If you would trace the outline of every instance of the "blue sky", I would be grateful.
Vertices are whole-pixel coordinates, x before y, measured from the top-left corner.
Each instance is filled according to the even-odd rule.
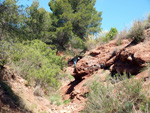
[[[149,12],[150,14],[150,0],[97,0],[95,7],[96,7],[97,11],[101,11],[103,12],[102,15],[103,20],[102,21],[102,26],[101,26],[103,30],[110,30],[111,27],[115,27],[120,31],[131,26],[132,22],[139,19],[142,19],[147,16]],[[40,7],[42,7],[46,9],[48,11],[50,11],[50,9],[48,5],[48,2],[51,0],[39,0],[40,4]],[[31,4],[33,0],[19,0],[23,2],[20,3],[27,4]]]
[[[103,20],[102,21],[102,26],[103,30],[110,30],[111,27],[115,27],[120,31],[131,26],[132,22],[139,19],[143,19],[149,12],[150,14],[150,0],[97,0],[95,7],[96,7],[97,11],[101,11],[103,12],[102,15]]]

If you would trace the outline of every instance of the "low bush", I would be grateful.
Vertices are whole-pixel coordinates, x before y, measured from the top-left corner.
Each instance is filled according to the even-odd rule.
[[[145,34],[144,36],[144,31],[145,29],[149,29],[150,27],[150,15],[148,15],[147,19],[145,19],[141,21],[140,20],[134,21],[131,27],[128,31],[126,30],[121,31],[121,32],[116,35],[117,43],[117,45],[121,45],[120,44],[121,39],[127,39],[125,38],[132,39],[132,41],[136,44],[140,42],[145,40],[146,38]],[[104,37],[104,38],[107,42],[107,38]]]
[[[39,40],[34,40],[32,41],[27,41],[23,43],[10,43],[6,41],[1,42],[0,46],[1,46],[0,52],[1,54],[1,64],[7,64],[11,65],[12,69],[17,72],[23,77],[30,83],[35,83],[32,85],[40,85],[43,87],[51,86],[52,87],[56,87],[60,84],[58,80],[59,76],[58,75],[59,71],[64,67],[64,63],[62,59],[58,56],[56,54],[56,50],[52,50],[51,48],[41,41]]]
[[[135,21],[131,27],[129,31],[128,37],[132,39],[134,39],[132,40],[136,43],[140,42],[144,40],[144,33],[143,35],[144,29],[144,25],[142,21]]]
[[[105,42],[107,42],[114,39],[115,36],[118,32],[116,28],[111,28],[109,32],[107,33],[106,34],[106,35],[102,37],[102,41]]]
[[[150,104],[150,100],[146,98],[146,94],[148,94],[142,90],[142,81],[140,81],[132,79],[128,80],[129,79],[124,79],[124,80],[120,82],[113,85],[112,85],[108,80],[106,84],[94,81],[90,87],[90,91],[88,97],[87,104],[85,110],[82,112],[91,113],[128,113],[140,111],[138,112],[149,112]]]

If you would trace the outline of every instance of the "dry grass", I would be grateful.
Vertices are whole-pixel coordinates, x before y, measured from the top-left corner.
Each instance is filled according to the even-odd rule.
[[[108,32],[107,31],[103,32],[98,33],[98,35],[97,36],[91,35],[90,35],[87,37],[85,37],[85,43],[84,41],[85,44],[85,48],[86,46],[87,50],[91,50],[97,47],[102,44],[107,43],[103,40],[105,40],[105,37]]]
[[[95,39],[95,36],[93,35],[89,35],[89,36],[85,38],[85,48],[86,46],[87,50],[91,50],[97,47],[97,43]]]
[[[121,45],[121,40],[124,39],[130,39],[134,41],[136,43],[138,43],[145,40],[146,39],[148,38],[144,35],[144,32],[145,30],[150,28],[150,13],[147,18],[142,20],[138,20],[134,21],[130,29],[128,30],[125,29],[116,35],[117,44],[118,45],[116,46]]]
[[[116,36],[115,38],[116,40],[116,45],[118,46],[122,44],[121,40],[124,39],[128,38],[127,37],[128,32],[127,31],[125,28],[124,30],[119,32]]]
[[[136,43],[140,42],[144,40],[144,33],[143,35],[144,29],[144,22],[142,21],[137,20],[139,21],[135,21],[131,27],[130,31],[129,29],[128,37],[134,40],[135,44]]]
[[[143,81],[138,81],[133,79],[127,80],[129,79],[125,79],[121,82],[117,83],[114,85],[112,85],[108,80],[107,83],[101,83],[94,81],[92,85],[90,87],[90,91],[87,102],[86,109],[82,112],[91,113],[123,113],[140,112],[142,113],[149,112],[150,108],[150,100],[146,98],[148,97],[147,91],[144,91],[142,87]]]

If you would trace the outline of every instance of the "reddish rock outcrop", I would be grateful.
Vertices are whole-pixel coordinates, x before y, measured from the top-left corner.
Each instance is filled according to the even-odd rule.
[[[93,77],[93,76],[90,75],[94,75],[97,76],[99,81],[103,81],[104,82],[106,78],[106,76],[99,77],[104,74],[100,73],[101,74],[97,73],[102,69],[109,69],[109,70],[112,75],[117,73],[122,74],[125,72],[128,74],[136,75],[138,76],[134,79],[138,79],[142,78],[140,72],[141,74],[141,69],[142,69],[147,66],[147,63],[150,63],[150,40],[147,40],[138,44],[134,44],[134,43],[128,40],[124,39],[125,40],[121,40],[121,45],[117,46],[117,42],[118,41],[114,40],[106,44],[101,45],[95,49],[94,49],[91,51],[86,52],[83,58],[77,62],[76,69],[75,67],[74,71],[70,71],[75,79],[75,80],[68,84],[62,88],[64,97],[70,98],[74,100],[82,100],[83,98],[84,93],[86,93],[89,91],[87,90],[82,90],[87,88],[83,86],[87,81]],[[149,76],[148,74],[144,77],[148,77]]]
[[[101,68],[111,67],[109,66],[113,65],[114,61],[116,58],[117,53],[127,46],[130,42],[128,40],[124,40],[123,42],[122,40],[122,45],[118,46],[116,46],[116,41],[111,41],[110,43],[102,45],[95,49],[90,52],[88,52],[86,53],[84,58],[83,58],[77,63],[75,71],[73,75],[75,78],[76,79],[80,78],[81,79],[85,77],[83,76],[89,76],[94,72]]]
[[[141,69],[146,66],[146,63],[150,62],[150,41],[140,43],[135,45],[130,42],[127,40],[123,40],[122,43],[122,45],[118,46],[116,46],[116,41],[111,41],[110,43],[99,46],[97,49],[93,50],[90,52],[86,53],[86,56],[79,61],[76,66],[76,68],[73,74],[73,75],[75,78],[76,79],[82,79],[86,77],[84,76],[88,76],[92,75],[92,73],[100,69],[101,68],[111,68],[109,69],[113,72],[116,72],[121,74],[124,72],[130,73],[135,75],[139,73],[140,69]]]

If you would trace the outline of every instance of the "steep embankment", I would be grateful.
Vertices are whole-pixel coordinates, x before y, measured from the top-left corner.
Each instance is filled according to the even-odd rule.
[[[51,110],[51,106],[50,101],[43,97],[37,96],[34,95],[34,89],[31,87],[25,85],[27,85],[27,81],[26,81],[22,78],[13,73],[9,68],[10,67],[4,66],[0,71],[0,81],[1,79],[0,88],[0,112],[11,113],[28,113],[35,112],[33,113],[48,112],[52,112]]]

